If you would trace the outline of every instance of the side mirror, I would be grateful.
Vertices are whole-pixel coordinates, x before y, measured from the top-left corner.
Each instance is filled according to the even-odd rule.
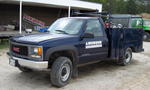
[[[29,34],[30,33],[32,33],[32,29],[25,29],[25,32]]]
[[[81,36],[81,39],[86,38],[94,38],[94,35],[90,33],[85,33],[85,34]]]

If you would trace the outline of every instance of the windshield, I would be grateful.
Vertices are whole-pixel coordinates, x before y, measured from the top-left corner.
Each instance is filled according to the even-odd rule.
[[[145,20],[144,23],[144,25],[150,25],[150,20],[148,21],[149,20]]]
[[[59,19],[52,24],[49,28],[48,30],[50,33],[59,34],[69,34],[73,35],[78,34],[80,30],[83,23],[83,20],[79,19],[64,18],[60,19]]]

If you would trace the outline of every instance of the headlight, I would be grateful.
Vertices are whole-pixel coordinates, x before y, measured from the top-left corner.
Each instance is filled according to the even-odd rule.
[[[43,51],[42,47],[30,47],[30,52],[29,53],[31,57],[36,58],[41,58],[42,56]]]

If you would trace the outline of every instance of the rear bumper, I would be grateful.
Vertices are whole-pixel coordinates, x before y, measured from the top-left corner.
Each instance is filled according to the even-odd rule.
[[[18,67],[19,66],[26,67],[31,69],[42,70],[48,69],[48,61],[33,61],[29,60],[16,57],[8,55],[9,57],[9,61],[12,66],[11,62],[13,61],[14,62],[13,66],[17,66]]]

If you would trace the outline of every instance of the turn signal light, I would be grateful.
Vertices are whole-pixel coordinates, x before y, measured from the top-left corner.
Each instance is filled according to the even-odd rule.
[[[42,48],[38,48],[38,55],[41,56],[42,56]]]

